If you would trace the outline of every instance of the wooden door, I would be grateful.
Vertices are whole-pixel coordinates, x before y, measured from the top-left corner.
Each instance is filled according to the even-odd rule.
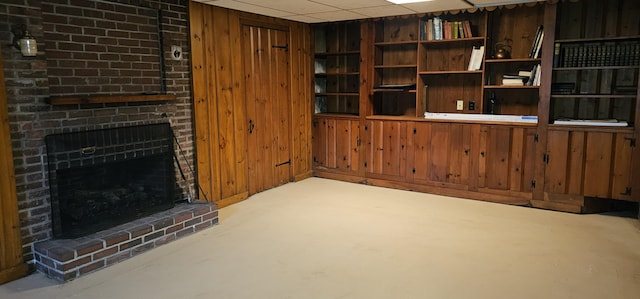
[[[289,53],[288,47],[289,35],[287,31],[253,26],[243,25],[243,53],[246,99],[248,138],[248,177],[249,195],[277,186],[287,183],[291,180],[291,160],[290,147],[291,141],[290,110],[291,112]]]
[[[397,180],[404,180],[407,165],[406,154],[407,135],[406,134],[408,121],[384,121],[368,121],[365,129],[368,134],[367,149],[367,157],[364,165],[368,177]]]
[[[535,172],[535,128],[511,127],[500,125],[492,126],[488,125],[480,128],[478,167],[478,189],[485,192],[498,193],[505,195],[526,197],[530,200]]]
[[[548,134],[547,155],[547,163],[545,171],[545,196],[552,199],[556,195],[569,195],[627,200],[632,200],[636,198],[632,191],[637,192],[632,184],[632,155],[634,139],[632,133],[618,132],[601,132],[558,130],[550,130]]]
[[[416,122],[407,133],[413,135],[409,140],[409,148],[412,166],[407,175],[412,178],[415,183],[426,184],[441,187],[449,187],[459,189],[467,189],[470,182],[470,170],[471,126],[466,124],[436,123]]]
[[[0,284],[12,280],[16,279],[27,274],[28,269],[27,265],[23,262],[22,251],[22,241],[20,233],[20,223],[18,215],[18,205],[17,200],[12,150],[9,127],[7,101],[2,61],[2,57],[0,55],[0,174],[0,214]]]

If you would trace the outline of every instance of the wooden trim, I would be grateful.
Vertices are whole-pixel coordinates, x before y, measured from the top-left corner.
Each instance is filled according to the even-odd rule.
[[[296,182],[301,181],[312,177],[313,176],[313,172],[312,171],[308,171],[308,172],[303,173],[295,175],[294,174],[293,181]]]
[[[138,102],[151,102],[172,101],[176,101],[176,96],[169,94],[158,94],[154,95],[111,95],[89,96],[61,96],[51,97],[46,101],[52,105],[63,105],[86,104],[113,103]]]
[[[22,242],[19,216],[14,163],[8,116],[8,108],[2,59],[0,56],[0,173],[3,173],[0,177],[0,284],[26,275],[28,271],[28,266],[23,262]]]
[[[248,197],[248,192],[242,192],[244,193],[237,194],[233,196],[216,201],[215,202],[218,206],[218,208],[223,208],[242,201],[246,200]]]

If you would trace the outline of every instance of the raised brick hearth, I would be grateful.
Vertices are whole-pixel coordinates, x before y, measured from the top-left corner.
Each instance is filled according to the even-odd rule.
[[[212,226],[218,223],[218,213],[216,204],[192,204],[182,203],[171,209],[96,233],[75,239],[56,239],[35,243],[34,248],[35,261],[37,270],[54,279],[64,282],[69,281],[86,274],[106,267],[135,256],[148,250],[170,242],[179,238]]]

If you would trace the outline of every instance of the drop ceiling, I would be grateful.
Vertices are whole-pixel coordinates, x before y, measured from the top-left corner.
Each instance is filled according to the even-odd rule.
[[[369,18],[451,10],[488,6],[495,6],[512,3],[534,2],[543,0],[536,0],[532,1],[522,0],[435,0],[424,2],[397,5],[384,0],[193,0],[195,1],[212,5],[227,8],[306,23],[316,23]]]

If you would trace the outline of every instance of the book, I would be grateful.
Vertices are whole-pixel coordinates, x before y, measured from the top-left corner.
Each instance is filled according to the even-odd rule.
[[[482,66],[482,62],[484,58],[484,46],[481,46],[477,48],[473,47],[471,55],[469,62],[468,69],[470,71],[475,71],[480,70],[481,66]]]
[[[536,35],[531,47],[529,58],[537,58],[538,53],[539,49],[541,46],[543,35],[543,26],[539,25],[537,29]]]
[[[443,30],[444,35],[443,39],[447,39],[445,40],[451,39],[452,28],[451,24],[452,26],[451,22],[447,21],[444,21],[443,24]]]
[[[473,37],[472,31],[471,28],[471,24],[469,20],[465,20],[461,23],[463,23],[464,35],[466,38],[470,38]]]
[[[554,46],[553,66],[554,67],[561,67],[560,62],[561,44],[559,43],[555,43]]]
[[[428,19],[426,23],[426,39],[429,40],[433,40],[434,38],[433,21],[433,19]]]
[[[433,20],[433,26],[434,36],[434,40],[442,40],[442,20],[438,17],[434,17]]]
[[[524,83],[523,79],[517,78],[503,78],[502,81],[502,85],[509,86],[524,86]]]

